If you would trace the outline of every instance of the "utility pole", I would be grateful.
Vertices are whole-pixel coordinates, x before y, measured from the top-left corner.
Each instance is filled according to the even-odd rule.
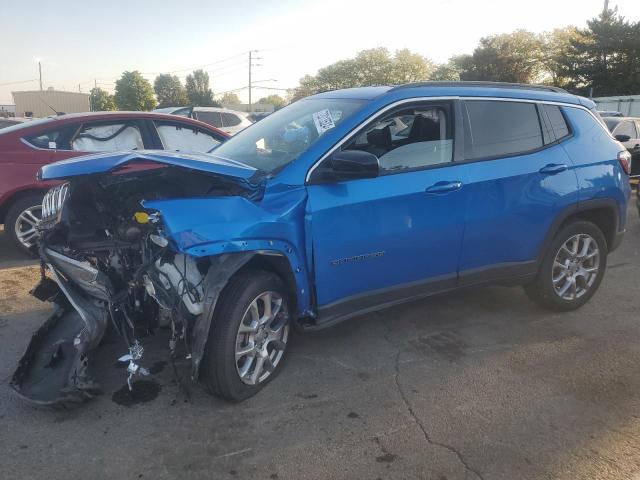
[[[609,0],[604,0],[604,8],[603,12],[607,12],[609,8]]]
[[[39,73],[39,81],[40,91],[44,90],[43,89],[42,82],[42,72],[41,63],[42,62],[38,61]]]
[[[248,79],[249,83],[248,84],[249,111],[251,114],[252,106],[252,67],[261,66],[260,64],[253,64],[253,60],[259,60],[262,58],[253,56],[253,53],[257,53],[259,50],[249,50],[249,60]]]

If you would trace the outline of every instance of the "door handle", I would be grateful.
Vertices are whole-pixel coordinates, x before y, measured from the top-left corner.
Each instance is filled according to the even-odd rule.
[[[440,181],[429,187],[425,191],[426,193],[433,194],[438,194],[452,192],[460,189],[463,187],[463,183],[459,181]]]
[[[565,164],[547,164],[546,166],[542,167],[539,171],[540,173],[545,174],[553,175],[567,170],[568,168],[569,167]]]

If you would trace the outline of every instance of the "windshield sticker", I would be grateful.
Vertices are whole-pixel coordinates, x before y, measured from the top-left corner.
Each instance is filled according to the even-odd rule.
[[[325,132],[335,127],[335,123],[330,111],[327,109],[325,109],[320,111],[313,113],[312,117],[316,128],[319,135],[321,135]]]

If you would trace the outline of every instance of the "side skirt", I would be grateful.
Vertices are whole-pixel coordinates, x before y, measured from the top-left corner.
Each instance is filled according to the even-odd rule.
[[[529,261],[495,265],[490,267],[469,270],[462,272],[457,276],[455,274],[442,276],[423,281],[408,283],[352,296],[324,306],[319,307],[317,317],[300,325],[302,331],[316,331],[331,327],[348,319],[397,305],[464,288],[487,285],[502,285],[513,286],[525,284],[534,279],[537,273],[538,261]]]

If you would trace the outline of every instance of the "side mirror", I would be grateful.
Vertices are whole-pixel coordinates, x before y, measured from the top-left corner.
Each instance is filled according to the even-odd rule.
[[[632,138],[628,135],[622,134],[617,134],[619,135],[615,135],[615,139],[622,143],[627,142]]]
[[[330,160],[331,172],[336,180],[362,179],[367,178],[374,178],[379,176],[379,163],[378,159],[375,155],[368,152],[357,150],[346,150],[335,153]]]

